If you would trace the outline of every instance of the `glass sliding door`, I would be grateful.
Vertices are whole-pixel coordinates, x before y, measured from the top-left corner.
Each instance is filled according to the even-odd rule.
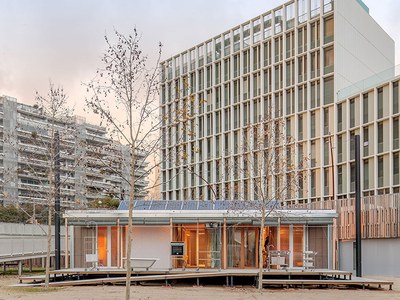
[[[221,232],[220,234],[221,227],[215,223],[210,223],[208,224],[186,224],[176,225],[174,228],[174,235],[173,240],[177,242],[184,242],[185,248],[185,253],[183,258],[175,258],[173,261],[173,265],[176,269],[184,266],[188,268],[221,268]]]
[[[233,268],[256,268],[258,265],[258,243],[259,229],[254,227],[245,227],[233,226],[228,231],[228,267]]]
[[[118,263],[118,238],[117,233],[118,231],[116,226],[99,226],[97,230],[97,246],[98,262],[99,266],[108,267],[116,267]]]

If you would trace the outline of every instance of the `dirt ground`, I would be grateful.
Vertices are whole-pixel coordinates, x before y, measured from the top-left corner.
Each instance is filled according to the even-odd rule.
[[[400,278],[393,278],[375,277],[378,279],[394,281],[394,285],[391,291],[386,288],[382,290],[342,289],[264,289],[261,293],[251,286],[243,287],[215,287],[189,286],[183,287],[147,286],[132,286],[131,291],[131,299],[189,299],[193,300],[202,299],[216,299],[220,300],[227,299],[231,300],[242,299],[267,299],[271,300],[278,299],[314,300],[325,299],[358,299],[362,300],[371,299],[400,299]],[[10,287],[10,285],[18,283],[18,277],[14,276],[0,276],[0,300],[12,299],[43,300],[76,300],[80,299],[85,300],[96,299],[124,299],[125,291],[125,286],[85,286],[75,287],[53,288],[46,290],[43,288],[18,288]]]

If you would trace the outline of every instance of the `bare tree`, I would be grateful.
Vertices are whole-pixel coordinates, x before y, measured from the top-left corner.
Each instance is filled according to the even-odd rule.
[[[302,174],[299,170],[299,166],[295,161],[294,157],[295,151],[295,143],[292,137],[286,134],[285,126],[286,128],[285,119],[281,117],[273,118],[267,115],[266,119],[253,123],[247,124],[242,130],[242,137],[235,147],[240,147],[242,155],[237,157],[232,165],[228,170],[233,176],[236,181],[233,186],[233,192],[235,200],[242,200],[246,201],[245,206],[250,209],[256,211],[260,218],[260,226],[258,255],[259,273],[258,288],[261,289],[262,285],[264,258],[263,254],[268,249],[263,249],[263,233],[266,220],[271,212],[281,207],[285,199],[294,199],[299,188],[302,178]],[[303,158],[299,159],[301,169]],[[239,179],[243,179],[241,184]]]
[[[71,118],[71,111],[67,106],[67,100],[68,98],[62,87],[55,87],[51,82],[47,96],[41,96],[37,91],[36,96],[37,105],[41,110],[43,115],[47,118],[44,127],[40,128],[42,132],[31,132],[31,142],[37,143],[41,147],[46,150],[40,153],[43,159],[48,163],[46,167],[48,188],[43,191],[47,198],[48,218],[47,242],[46,265],[45,287],[49,286],[50,263],[51,245],[51,235],[52,215],[54,212],[55,197],[57,192],[57,188],[55,181],[56,164],[60,163],[59,153],[56,147],[56,137],[59,133],[60,129],[63,129],[63,124],[68,124],[68,122]]]
[[[135,155],[138,151],[142,151],[146,158],[159,151],[159,145],[160,141],[159,132],[161,121],[159,117],[158,86],[159,70],[158,66],[161,55],[161,44],[159,44],[158,58],[154,67],[148,68],[147,64],[148,58],[143,53],[140,47],[140,36],[135,28],[132,34],[126,36],[115,30],[114,35],[115,41],[110,40],[109,37],[105,36],[107,48],[101,59],[103,67],[98,69],[96,78],[86,85],[90,95],[86,100],[86,104],[93,113],[98,114],[109,130],[111,137],[125,145],[129,146],[131,155],[130,166],[130,174],[126,179],[130,184],[128,225],[127,236],[127,254],[126,267],[127,271],[126,282],[126,299],[130,299],[131,269],[130,257],[132,250],[133,228],[132,223],[135,194],[135,181],[137,177],[135,173]]]

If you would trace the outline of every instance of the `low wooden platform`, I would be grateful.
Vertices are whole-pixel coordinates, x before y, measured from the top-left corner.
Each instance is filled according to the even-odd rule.
[[[363,278],[352,278],[351,272],[332,270],[309,270],[289,269],[287,270],[264,270],[263,275],[263,283],[264,287],[278,286],[281,287],[325,287],[356,286],[364,288],[380,288],[387,286],[392,289],[393,282]],[[226,286],[234,286],[234,279],[237,283],[242,278],[254,277],[254,283],[258,276],[258,270],[254,269],[229,269],[225,270],[205,269],[157,269],[149,271],[137,270],[132,272],[131,283],[144,282],[160,282],[167,285],[173,281],[178,282],[181,280],[196,279],[197,284],[210,278],[215,278],[220,277],[219,282],[225,282]],[[126,270],[113,268],[103,268],[98,270],[76,269],[68,269],[52,271],[50,286],[56,287],[65,286],[94,285],[111,284],[124,284],[126,281]],[[40,276],[20,276],[20,284],[14,286],[44,286],[45,275]]]
[[[393,282],[389,281],[377,280],[365,278],[354,278],[350,280],[305,280],[307,279],[301,280],[291,280],[269,279],[263,279],[263,286],[275,286],[277,285],[287,287],[300,287],[304,288],[306,286],[317,286],[322,287],[333,286],[337,287],[342,286],[348,286],[346,287],[355,286],[361,287],[364,289],[368,287],[372,287],[381,288],[384,286],[389,286],[389,289],[392,290]]]

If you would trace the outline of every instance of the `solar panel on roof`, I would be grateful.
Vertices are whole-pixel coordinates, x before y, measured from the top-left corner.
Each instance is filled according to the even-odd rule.
[[[161,201],[153,200],[151,206],[151,210],[165,210],[166,205],[166,201]]]
[[[171,200],[167,201],[166,211],[167,210],[180,210],[182,206],[182,201],[174,201]]]
[[[211,201],[199,201],[198,206],[198,210],[213,210],[213,202]]]
[[[218,210],[225,210],[229,209],[229,204],[230,204],[229,202],[231,201],[225,201],[221,200],[223,201],[216,201],[215,204],[215,209]]]
[[[198,201],[184,201],[182,206],[182,210],[197,210],[198,206]]]
[[[134,209],[137,210],[150,210],[151,202],[152,201],[142,200],[137,200],[134,205]]]

